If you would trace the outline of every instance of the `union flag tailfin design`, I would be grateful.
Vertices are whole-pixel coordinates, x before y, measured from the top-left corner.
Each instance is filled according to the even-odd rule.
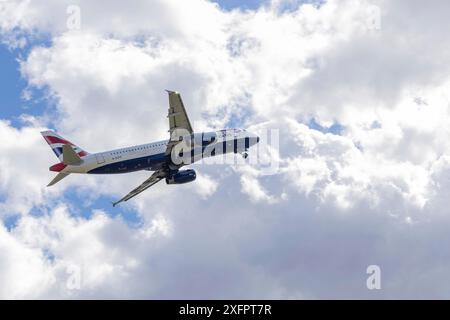
[[[70,145],[79,156],[83,157],[89,154],[85,151],[71,142],[58,135],[58,134],[52,131],[45,131],[40,133],[42,134],[42,135],[52,149],[55,154],[62,163],[63,159],[63,145]]]

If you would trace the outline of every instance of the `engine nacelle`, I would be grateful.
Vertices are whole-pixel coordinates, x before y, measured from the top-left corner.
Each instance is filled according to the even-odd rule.
[[[191,182],[195,180],[196,178],[196,173],[193,169],[189,169],[187,170],[182,170],[166,178],[166,183],[169,184],[182,184]]]

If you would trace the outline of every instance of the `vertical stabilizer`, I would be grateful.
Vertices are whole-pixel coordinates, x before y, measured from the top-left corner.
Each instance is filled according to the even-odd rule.
[[[82,158],[83,157],[89,154],[85,151],[71,142],[58,135],[58,134],[52,131],[43,131],[45,132],[40,132],[53,151],[58,158],[62,163],[63,159],[63,145],[67,145],[71,146],[78,156]]]

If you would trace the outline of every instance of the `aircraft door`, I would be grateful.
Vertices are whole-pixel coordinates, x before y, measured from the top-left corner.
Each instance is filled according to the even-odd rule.
[[[97,154],[96,156],[97,164],[101,164],[105,163],[105,158],[103,154]]]

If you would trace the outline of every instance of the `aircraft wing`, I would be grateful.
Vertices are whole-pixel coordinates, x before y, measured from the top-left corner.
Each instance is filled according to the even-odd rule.
[[[179,137],[188,134],[190,135],[193,134],[193,130],[182,100],[181,95],[177,92],[167,90],[169,97],[169,109],[168,111],[170,139],[167,147],[166,154],[170,154],[173,146],[180,142]]]
[[[179,93],[172,91],[167,91],[169,95],[169,111],[168,115],[170,128],[170,132],[171,132],[177,129],[182,129],[187,130],[190,134],[194,133],[189,119],[186,112],[183,102]]]
[[[151,177],[124,197],[120,200],[112,204],[115,208],[119,203],[127,201],[141,193],[161,180],[166,177],[166,172],[163,170],[156,170],[151,176]]]

